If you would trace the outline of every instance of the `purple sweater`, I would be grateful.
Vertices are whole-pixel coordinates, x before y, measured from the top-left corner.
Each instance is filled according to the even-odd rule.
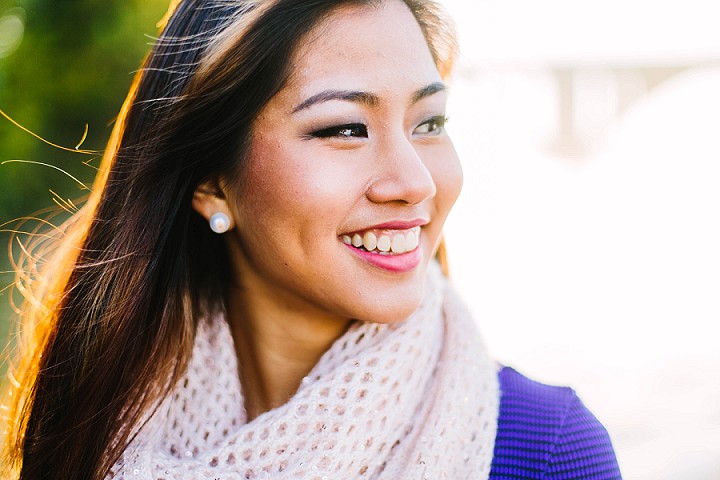
[[[581,402],[573,390],[569,388],[544,385],[530,380],[511,368],[505,367],[499,373],[501,396],[497,435],[490,476],[490,480],[522,479],[527,480],[568,480],[572,479],[615,480],[621,477],[612,445],[606,430]]]

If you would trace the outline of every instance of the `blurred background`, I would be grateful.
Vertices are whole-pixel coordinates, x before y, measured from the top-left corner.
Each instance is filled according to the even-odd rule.
[[[611,432],[626,480],[720,480],[720,133],[720,36],[717,29],[720,7],[716,0],[584,0],[445,0],[458,25],[463,53],[453,79],[449,126],[465,168],[465,189],[446,228],[453,277],[472,309],[496,358],[541,381],[572,385]],[[167,6],[167,0],[0,0],[0,108],[22,125],[53,142],[72,149],[89,129],[83,148],[102,150],[125,94]],[[60,151],[41,142],[7,120],[0,118],[0,162],[0,224],[85,194],[78,184],[54,168],[14,160],[48,163],[89,184],[100,156]],[[0,291],[14,281],[7,255],[0,255]],[[8,290],[1,291],[0,327],[7,331]],[[9,232],[0,232],[0,245],[9,245]]]
[[[157,31],[155,25],[167,8],[168,0],[0,0],[0,109],[18,123],[51,142],[72,149],[81,141],[87,124],[87,136],[81,148],[102,151],[132,78]],[[0,255],[0,333],[6,338],[9,314],[8,297],[14,274],[6,253],[10,239],[10,231],[18,226],[13,220],[33,215],[40,210],[62,204],[68,199],[78,199],[87,193],[70,175],[90,186],[100,159],[100,154],[90,155],[64,151],[45,144],[5,118],[0,117]],[[17,253],[21,246],[14,241],[11,248]],[[17,240],[27,241],[27,235],[19,235]],[[41,162],[51,167],[27,162]],[[62,220],[62,214],[54,222]]]
[[[463,54],[455,77],[449,125],[465,169],[465,188],[446,230],[455,281],[472,307],[495,357],[544,382],[571,385],[611,431],[625,479],[682,480],[720,480],[720,39],[716,19],[720,17],[720,3],[713,1],[591,0],[447,0],[447,4],[458,24]]]

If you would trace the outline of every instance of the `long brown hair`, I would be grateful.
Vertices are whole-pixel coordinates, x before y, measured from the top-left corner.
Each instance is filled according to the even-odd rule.
[[[174,0],[174,11],[135,79],[117,121],[90,196],[81,210],[62,226],[46,234],[20,264],[18,283],[27,298],[21,316],[24,338],[15,375],[6,446],[8,463],[19,478],[101,479],[107,475],[156,403],[182,375],[191,351],[197,318],[223,307],[229,262],[220,236],[213,235],[190,204],[198,183],[214,177],[238,178],[252,122],[262,107],[280,90],[290,74],[293,51],[310,30],[340,5],[377,5],[383,2],[368,0]],[[431,0],[404,0],[419,22],[442,76],[449,72],[455,51],[455,41],[448,22]],[[27,279],[27,271],[38,268],[43,274]],[[43,268],[35,264],[45,257]]]

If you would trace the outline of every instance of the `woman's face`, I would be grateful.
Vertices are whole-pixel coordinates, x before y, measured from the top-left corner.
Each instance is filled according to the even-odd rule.
[[[254,125],[242,182],[224,192],[235,228],[226,235],[238,281],[257,304],[309,315],[384,322],[402,321],[420,305],[428,266],[438,245],[444,221],[462,186],[462,172],[452,142],[443,128],[447,93],[418,24],[403,2],[390,0],[378,7],[347,7],[339,9],[317,27],[295,53],[290,81],[262,110]]]

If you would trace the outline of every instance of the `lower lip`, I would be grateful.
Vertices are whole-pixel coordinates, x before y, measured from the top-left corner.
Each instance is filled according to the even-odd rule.
[[[369,263],[390,272],[400,273],[412,270],[419,265],[422,259],[421,250],[420,245],[412,251],[401,254],[382,255],[378,253],[370,252],[356,248],[350,245],[344,244],[357,255]]]

